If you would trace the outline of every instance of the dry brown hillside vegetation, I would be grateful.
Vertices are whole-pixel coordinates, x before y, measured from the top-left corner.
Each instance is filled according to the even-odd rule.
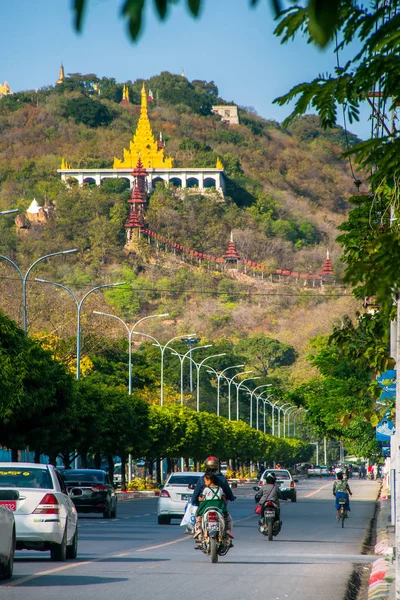
[[[49,260],[36,268],[35,275],[70,286],[80,297],[95,284],[119,280],[127,281],[126,288],[107,294],[93,294],[86,304],[83,322],[85,351],[97,348],[98,321],[92,316],[92,310],[111,310],[129,320],[159,310],[170,312],[170,321],[155,324],[161,337],[193,329],[206,338],[239,341],[260,332],[292,345],[301,357],[307,353],[308,338],[331,330],[332,320],[356,308],[344,288],[314,292],[225,272],[215,272],[186,264],[168,254],[157,253],[143,242],[136,254],[127,255],[124,248],[129,191],[117,183],[99,188],[65,188],[57,173],[63,157],[74,167],[111,167],[114,156],[121,157],[134,133],[138,119],[142,80],[118,83],[114,79],[75,75],[66,78],[64,84],[39,90],[22,92],[0,99],[0,211],[17,206],[23,213],[35,197],[39,204],[52,203],[52,218],[45,224],[20,232],[9,217],[0,221],[0,251],[25,269],[39,256],[62,249],[78,247],[78,255]],[[225,103],[213,82],[193,81],[164,72],[144,83],[153,90],[157,102],[148,108],[154,135],[162,130],[167,154],[175,159],[174,166],[214,167],[219,158],[227,174],[227,193],[224,201],[158,188],[149,200],[146,215],[151,229],[191,248],[221,256],[226,248],[231,230],[241,256],[274,267],[316,274],[321,268],[329,247],[337,278],[341,273],[340,252],[335,243],[338,225],[345,219],[348,198],[355,190],[346,161],[341,156],[347,142],[341,127],[323,132],[314,116],[303,117],[286,129],[275,121],[263,119],[250,109],[239,109],[240,124],[229,126],[210,111],[212,105]],[[29,322],[32,333],[53,332],[62,337],[73,338],[76,327],[73,299],[59,290],[32,282],[28,287]],[[0,307],[19,323],[21,316],[21,289],[16,271],[2,260],[0,266]],[[101,334],[122,336],[113,324],[102,322]],[[131,104],[121,106],[122,84],[128,85]],[[94,94],[93,83],[99,83],[101,96]]]

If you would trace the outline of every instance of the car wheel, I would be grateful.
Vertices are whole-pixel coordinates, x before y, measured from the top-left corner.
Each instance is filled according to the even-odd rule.
[[[0,580],[4,580],[9,579],[12,577],[13,573],[14,559],[15,545],[15,529],[13,532],[11,548],[11,553],[8,560],[5,564],[0,564]]]
[[[291,502],[297,502],[297,495],[293,495],[291,498]]]
[[[111,508],[110,504],[107,504],[107,506],[104,512],[103,513],[103,518],[106,519],[110,519],[112,516]]]
[[[158,518],[158,524],[162,525],[166,525],[171,523],[171,517],[164,515],[159,515]]]
[[[75,559],[77,558],[78,550],[78,527],[76,527],[75,533],[73,537],[72,544],[68,546],[67,547],[66,554],[66,558],[69,559]]]
[[[67,523],[66,523],[62,541],[61,544],[53,544],[50,551],[50,556],[52,561],[59,561],[61,562],[66,560],[67,554]]]
[[[116,518],[117,516],[117,502],[115,502],[113,510],[111,512],[111,518]]]

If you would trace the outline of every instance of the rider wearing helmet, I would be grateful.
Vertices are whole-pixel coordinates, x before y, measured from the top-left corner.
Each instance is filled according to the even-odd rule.
[[[205,463],[206,471],[214,473],[217,477],[219,485],[222,489],[226,498],[230,501],[234,501],[235,497],[225,477],[219,471],[219,462],[217,458],[213,456],[211,456],[206,459]],[[205,487],[204,476],[201,476],[196,486],[192,496],[191,502],[194,506],[198,504],[198,499]]]
[[[220,488],[221,488],[226,499],[230,501],[234,501],[235,497],[233,494],[228,482],[222,473],[219,472],[219,462],[217,458],[213,456],[211,456],[206,459],[205,463],[206,471],[205,475],[208,473],[213,473],[216,477]],[[203,475],[199,479],[193,493],[191,501],[192,505],[198,505],[199,498],[206,486]],[[232,530],[232,520],[228,512],[225,513],[225,520],[228,537],[233,537],[231,530]],[[195,539],[199,538],[201,534],[198,522],[196,524]]]
[[[345,508],[346,512],[346,516],[350,509],[349,498],[352,494],[348,483],[344,476],[342,469],[336,469],[336,479],[333,484],[333,494],[335,498],[335,507],[337,511],[337,520],[340,520],[340,511],[339,498],[345,498],[346,500]]]
[[[267,500],[272,502],[277,505],[279,513],[280,515],[280,504],[279,500],[285,498],[276,483],[276,476],[272,473],[268,472],[265,477],[265,483],[262,487],[262,493],[259,498],[258,502],[262,507]]]

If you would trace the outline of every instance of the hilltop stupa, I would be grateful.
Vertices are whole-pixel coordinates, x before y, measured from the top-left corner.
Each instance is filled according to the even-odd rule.
[[[128,149],[124,148],[124,153],[122,161],[115,157],[113,167],[114,169],[135,168],[140,157],[142,163],[145,168],[163,168],[168,169],[173,167],[173,159],[168,157],[164,157],[164,147],[159,148],[158,143],[153,134],[148,115],[148,100],[144,83],[141,92],[141,111],[136,131]]]

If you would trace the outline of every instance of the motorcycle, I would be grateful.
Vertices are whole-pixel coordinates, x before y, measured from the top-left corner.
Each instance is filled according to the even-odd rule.
[[[280,519],[280,514],[279,507],[274,501],[267,500],[262,506],[258,529],[262,535],[267,536],[269,541],[272,541],[274,536],[277,536],[281,530],[282,522]],[[260,492],[258,487],[253,487],[258,492],[255,496],[255,501],[259,502],[263,491]]]
[[[199,549],[206,555],[211,557],[211,563],[218,563],[218,556],[225,556],[229,550],[233,545],[231,540],[226,534],[226,530],[224,514],[221,511],[214,507],[205,510],[202,516],[201,529],[202,527],[202,539],[197,547]]]

